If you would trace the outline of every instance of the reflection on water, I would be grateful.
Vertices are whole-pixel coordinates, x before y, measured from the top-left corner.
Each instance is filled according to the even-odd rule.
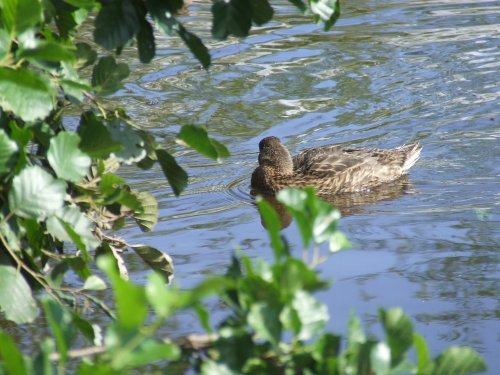
[[[271,257],[267,238],[249,192],[249,178],[256,165],[259,140],[265,136],[278,135],[293,154],[304,148],[334,143],[383,148],[418,140],[425,146],[420,161],[410,170],[410,185],[402,185],[387,197],[351,196],[335,202],[345,214],[340,226],[354,245],[352,249],[332,256],[321,267],[322,275],[335,281],[331,290],[321,294],[333,317],[330,328],[344,333],[350,309],[355,309],[374,333],[381,334],[374,322],[378,307],[402,306],[416,321],[416,328],[428,337],[433,352],[451,344],[472,346],[486,355],[490,374],[500,374],[499,346],[500,288],[500,126],[499,122],[500,8],[496,1],[448,0],[363,0],[344,3],[343,15],[337,26],[326,33],[284,2],[277,4],[275,22],[257,29],[250,38],[240,41],[214,42],[202,33],[214,57],[214,67],[206,74],[177,40],[163,36],[158,39],[158,56],[149,66],[134,65],[132,81],[112,100],[127,108],[134,120],[154,130],[190,174],[189,190],[176,200],[159,169],[124,173],[141,189],[149,190],[159,199],[161,219],[154,233],[145,235],[130,227],[123,236],[163,249],[172,256],[176,265],[176,282],[187,288],[199,282],[207,272],[223,272],[236,245],[251,256]],[[172,142],[181,124],[205,123],[211,135],[226,144],[234,156],[216,164]],[[210,3],[194,1],[186,20],[188,28],[196,32],[206,29]],[[167,334],[183,334],[196,327],[194,317],[183,313],[165,329]],[[131,267],[131,277],[141,283],[147,273],[144,265],[132,254],[125,255]],[[299,253],[300,241],[294,224],[283,231]],[[218,303],[209,308],[215,318],[224,312]],[[124,50],[124,56],[135,62],[136,51]]]

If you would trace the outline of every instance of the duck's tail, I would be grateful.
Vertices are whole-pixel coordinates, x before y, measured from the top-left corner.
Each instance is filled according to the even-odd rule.
[[[403,171],[406,172],[416,163],[420,156],[420,155],[422,148],[421,144],[417,142],[410,144],[401,146],[399,149],[406,154],[406,158],[402,167]]]

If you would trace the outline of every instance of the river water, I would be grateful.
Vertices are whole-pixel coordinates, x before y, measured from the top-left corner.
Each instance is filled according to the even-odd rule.
[[[159,36],[157,58],[149,65],[138,65],[134,49],[124,50],[124,56],[134,68],[126,87],[109,100],[126,107],[133,120],[153,130],[191,176],[189,186],[180,198],[175,198],[160,170],[124,172],[136,187],[154,193],[160,204],[160,221],[153,233],[143,234],[131,226],[122,233],[127,240],[155,246],[171,255],[175,264],[175,283],[187,288],[199,282],[208,273],[223,273],[236,246],[251,257],[271,257],[270,245],[249,191],[249,176],[255,167],[259,141],[263,136],[277,135],[293,154],[304,148],[333,143],[386,148],[417,140],[424,144],[421,160],[414,166],[404,188],[355,202],[344,203],[341,227],[353,244],[352,249],[331,255],[320,267],[321,275],[334,281],[331,288],[318,296],[330,307],[330,330],[344,334],[351,309],[361,317],[368,332],[382,336],[376,317],[378,307],[400,306],[411,316],[417,330],[428,339],[433,355],[449,345],[470,345],[484,355],[489,365],[488,374],[500,374],[500,102],[500,3],[495,1],[447,0],[404,1],[364,0],[344,4],[342,17],[331,31],[325,32],[285,2],[277,2],[274,22],[254,30],[248,39],[219,42],[208,39],[209,2],[194,2],[183,20],[190,30],[200,33],[211,50],[213,65],[208,73],[202,70],[183,45],[174,38]],[[182,123],[206,124],[210,135],[227,145],[233,155],[217,164],[173,142]],[[194,316],[182,314],[168,328],[168,334],[183,334],[197,328]],[[132,252],[125,255],[133,281],[144,282],[148,270]],[[282,232],[300,255],[300,237],[293,222]],[[225,312],[217,303],[209,308],[215,317]]]
[[[249,191],[249,176],[255,167],[259,140],[265,136],[279,136],[293,154],[307,147],[336,143],[385,148],[417,140],[424,146],[421,160],[414,167],[404,190],[382,196],[383,200],[368,200],[344,211],[341,227],[353,244],[351,249],[331,256],[319,267],[323,276],[334,281],[331,289],[319,295],[331,310],[330,330],[344,334],[350,310],[358,312],[369,332],[381,335],[376,319],[377,307],[401,306],[412,318],[418,331],[428,339],[433,354],[449,345],[470,345],[486,357],[490,374],[500,374],[500,116],[500,3],[493,1],[442,0],[424,1],[362,1],[343,4],[343,14],[337,25],[327,33],[285,3],[277,3],[275,22],[257,29],[244,41],[211,42],[206,33],[210,5],[194,2],[184,20],[189,28],[204,36],[214,59],[209,74],[201,69],[181,44],[167,37],[160,39],[158,56],[149,66],[136,65],[131,82],[113,99],[126,106],[134,120],[154,130],[190,174],[190,185],[180,198],[175,198],[159,169],[127,173],[137,186],[155,193],[160,205],[160,221],[152,235],[130,229],[125,234],[128,239],[158,247],[173,256],[176,269],[175,282],[186,288],[198,283],[208,273],[223,273],[235,246],[252,256],[270,257],[269,243]],[[233,156],[217,164],[172,142],[181,124],[187,123],[206,124],[211,136],[227,144]],[[188,332],[196,325],[193,316],[182,316],[169,328],[178,334]],[[147,271],[132,253],[126,257],[134,270],[131,278],[142,281]],[[283,231],[299,254],[301,241],[293,223]],[[211,309],[215,316],[224,312],[218,304]]]

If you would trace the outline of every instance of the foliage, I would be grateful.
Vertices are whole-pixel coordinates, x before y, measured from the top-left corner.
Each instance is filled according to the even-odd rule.
[[[23,356],[8,335],[0,332],[0,369],[9,374],[54,374],[53,362],[60,374],[65,371],[72,359],[76,374],[124,374],[156,364],[168,372],[193,366],[196,371],[205,374],[405,374],[465,374],[485,370],[484,362],[478,354],[466,347],[451,347],[431,360],[425,339],[416,333],[408,316],[399,308],[379,311],[379,319],[385,334],[385,340],[380,340],[366,336],[357,317],[353,313],[348,324],[347,342],[340,336],[324,331],[329,315],[327,307],[315,298],[314,292],[328,286],[305,261],[295,258],[285,240],[273,241],[274,261],[268,262],[261,259],[253,260],[242,254],[234,256],[225,275],[208,277],[192,290],[181,290],[175,287],[166,287],[163,278],[155,273],[151,273],[145,286],[139,286],[121,277],[110,255],[98,258],[98,266],[109,278],[115,296],[116,318],[103,329],[47,296],[41,298],[45,316],[52,330],[52,337],[45,338],[36,357]],[[315,208],[324,204],[311,193],[288,189],[280,197],[281,202],[288,202],[294,196],[295,213],[309,216],[311,220],[298,223],[302,233],[315,232],[321,217],[338,217],[338,213],[331,205],[318,212]],[[184,308],[195,312],[208,334],[174,341],[168,338],[158,339],[157,331],[168,318]],[[204,306],[206,299],[215,294],[226,306],[228,313],[214,329]],[[258,204],[267,224],[270,239],[280,237],[278,214],[262,199]],[[94,346],[72,350],[78,333]],[[89,288],[100,289],[104,282],[93,275]],[[416,353],[416,364],[408,359],[408,353],[413,346]],[[330,228],[330,234],[336,233],[333,224]],[[328,241],[327,231],[320,231]],[[84,361],[74,359],[84,357]]]

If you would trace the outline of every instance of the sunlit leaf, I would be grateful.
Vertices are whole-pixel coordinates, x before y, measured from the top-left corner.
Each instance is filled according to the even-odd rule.
[[[307,340],[320,333],[324,327],[329,318],[328,308],[310,294],[302,290],[296,292],[292,301],[292,305],[296,312],[297,312],[301,327],[300,331],[298,335],[298,339]]]
[[[161,166],[162,170],[168,181],[175,195],[178,196],[184,190],[187,185],[188,177],[187,173],[178,165],[174,157],[164,150],[158,149],[156,151],[156,155]]]
[[[384,342],[379,342],[371,349],[370,356],[370,362],[372,367],[376,374],[388,374],[391,367],[391,352],[389,346]]]
[[[180,23],[178,29],[178,34],[196,58],[202,65],[206,69],[210,66],[211,62],[211,57],[207,48],[203,43],[199,37],[185,29]]]
[[[40,167],[36,166],[31,166],[22,170],[21,173],[13,178],[12,187],[9,193],[9,201],[10,209],[16,214],[22,217],[40,220],[52,215],[63,206],[66,187],[65,181],[55,179],[47,172]]]
[[[121,63],[116,63],[114,57],[110,56],[100,57],[98,63],[94,66],[91,83],[98,91],[99,95],[108,95],[113,93],[122,87],[122,81],[127,78],[130,72],[127,64]]]
[[[277,307],[262,303],[255,302],[251,305],[249,314],[248,315],[248,324],[254,329],[256,339],[263,339],[268,341],[274,345],[278,345],[281,337],[281,324],[279,316],[281,311]]]
[[[56,175],[62,179],[68,180],[74,182],[79,182],[88,172],[91,162],[90,157],[81,151],[78,146],[80,142],[80,138],[77,134],[64,131],[61,132],[55,137],[51,139],[49,149],[47,153],[47,158],[50,164],[56,173]]]
[[[55,94],[54,88],[47,77],[41,75],[26,68],[21,68],[17,70],[13,70],[8,68],[0,68],[0,105],[4,110],[13,112],[25,121],[29,122],[42,119],[48,116],[53,107],[53,98]]]
[[[155,45],[155,40],[152,26],[147,20],[143,20],[140,27],[139,31],[136,36],[137,40],[137,44],[140,61],[143,63],[148,63],[154,58],[156,50]]]
[[[249,0],[231,0],[227,1],[223,0],[216,0],[212,6],[213,19],[212,30],[212,36],[217,39],[223,40],[231,35],[237,37],[244,37],[248,36],[252,21],[251,17],[252,13],[251,5]]]
[[[145,263],[155,271],[159,273],[164,277],[165,281],[170,282],[172,278],[174,271],[173,266],[173,262],[171,258],[168,254],[164,253],[157,249],[150,246],[142,245],[135,245],[130,247],[142,258]]]
[[[19,324],[32,322],[38,315],[39,311],[35,301],[32,295],[31,289],[26,281],[19,271],[17,271],[15,267],[4,265],[0,265],[0,307],[7,319]]]
[[[209,137],[206,128],[201,126],[189,124],[190,125],[183,125],[178,135],[178,139],[183,143],[187,144],[198,152],[212,159],[217,159],[221,157],[228,157],[230,154],[226,147],[219,142]]]
[[[102,7],[95,20],[94,40],[104,48],[111,49],[125,45],[139,30],[140,24],[140,19],[135,6],[132,0],[111,0],[102,2]]]
[[[28,49],[23,49],[19,50],[18,54],[18,58],[22,58],[26,59],[30,61],[35,61],[39,60],[55,62],[66,61],[74,61],[76,57],[75,54],[75,50],[61,44],[53,42],[41,42],[36,47]]]
[[[100,256],[97,260],[97,264],[101,270],[105,271],[113,284],[113,289],[115,296],[118,315],[119,325],[125,329],[135,329],[142,324],[147,314],[147,308],[145,292],[143,288],[139,287],[128,281],[122,279],[116,270],[113,259],[108,256]]]
[[[134,129],[124,121],[120,119],[116,119],[109,123],[108,129],[113,140],[119,143],[123,146],[122,150],[112,154],[114,156],[126,164],[130,164],[142,160],[146,155],[145,143],[135,129]]]
[[[0,177],[11,171],[12,166],[15,164],[15,157],[18,150],[17,143],[10,139],[10,138],[4,130],[0,128]]]
[[[433,375],[446,375],[451,374],[458,375],[481,372],[487,369],[486,365],[482,357],[475,351],[468,347],[450,347],[436,358],[436,367],[433,372]]]
[[[276,259],[279,259],[283,254],[285,250],[285,244],[280,234],[281,228],[281,223],[278,215],[269,203],[262,197],[258,197],[256,201],[262,218],[265,226],[269,235],[271,242],[271,246],[275,254]]]
[[[10,52],[11,44],[11,38],[7,30],[3,29],[0,29],[0,60],[1,60]]]
[[[132,193],[136,196],[142,208],[141,212],[134,212],[133,217],[143,232],[147,232],[152,231],[158,220],[158,203],[154,196],[150,193],[146,191],[133,191]]]
[[[418,369],[418,374],[424,374],[424,371],[429,362],[431,361],[429,351],[426,340],[420,335],[414,332],[413,339],[413,344],[416,352]]]
[[[83,289],[90,290],[102,290],[106,289],[106,285],[104,281],[99,277],[95,275],[90,275],[87,279],[84,284]]]
[[[6,370],[6,374],[13,374],[20,375],[29,374],[26,364],[21,351],[17,348],[15,343],[11,336],[0,330],[0,359],[2,364],[3,369]]]
[[[390,310],[379,309],[379,316],[384,328],[386,335],[386,339],[391,350],[391,360],[392,366],[397,365],[402,360],[403,360],[407,351],[413,345],[413,326],[408,316],[399,308],[388,309]]]
[[[42,3],[38,0],[2,0],[2,17],[5,28],[10,31],[11,35],[15,36],[32,27],[42,20]]]
[[[54,215],[47,219],[47,231],[52,234],[61,241],[72,241],[75,233],[79,237],[79,241],[83,242],[86,249],[92,249],[99,245],[100,241],[93,235],[92,228],[92,224],[83,212],[81,212],[78,206],[64,206],[55,212]],[[74,233],[68,233],[67,229],[62,223],[66,223]]]
[[[175,289],[167,288],[164,277],[157,273],[151,273],[148,277],[148,281],[145,288],[146,296],[150,304],[158,315],[162,317],[167,317],[175,310],[176,304],[178,301],[177,291]]]

